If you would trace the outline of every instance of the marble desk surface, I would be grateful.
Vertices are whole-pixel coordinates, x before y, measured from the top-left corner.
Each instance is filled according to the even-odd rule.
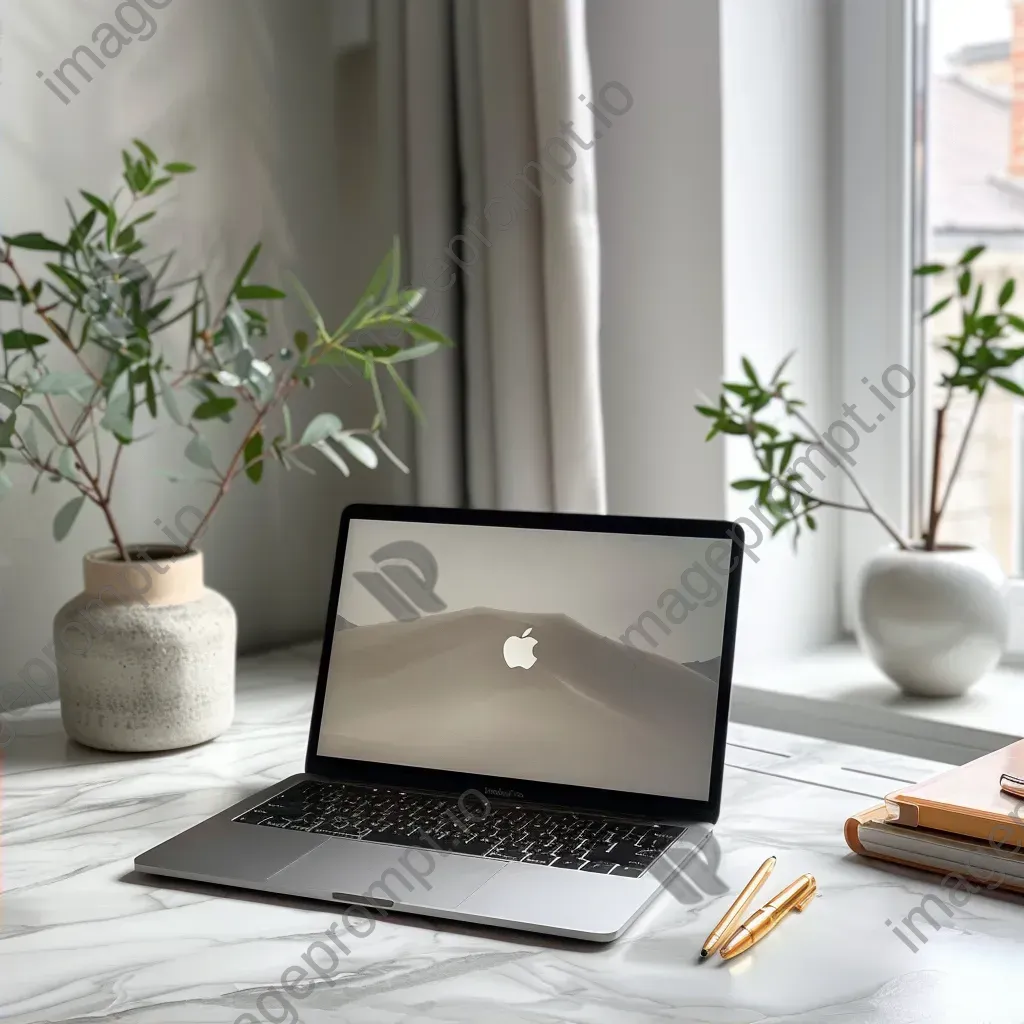
[[[305,648],[243,661],[235,725],[217,741],[186,752],[137,758],[92,752],[66,741],[55,705],[24,709],[6,718],[14,736],[0,757],[0,1020],[7,1022],[122,1022],[126,1024],[231,1024],[235,1021],[472,1022],[760,1022],[1022,1022],[1024,1007],[1020,982],[1024,935],[1024,900],[979,892],[947,915],[932,911],[941,926],[913,951],[889,930],[930,894],[948,896],[936,876],[875,866],[848,853],[840,831],[845,818],[905,782],[922,778],[942,767],[934,763],[734,724],[730,730],[722,819],[714,832],[721,851],[688,884],[663,893],[621,940],[601,946],[397,915],[380,922],[306,998],[266,996],[340,913],[339,907],[166,883],[132,873],[133,856],[261,787],[301,769],[315,673],[315,655]],[[696,961],[700,944],[732,898],[759,863],[773,852],[779,856],[772,892],[804,871],[816,875],[821,893],[804,914],[793,914],[770,938],[734,961]]]

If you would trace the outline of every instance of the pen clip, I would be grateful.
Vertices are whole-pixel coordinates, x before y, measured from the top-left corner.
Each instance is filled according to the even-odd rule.
[[[794,904],[794,909],[798,911],[803,911],[809,904],[817,894],[817,886],[811,886],[809,890],[800,901]]]

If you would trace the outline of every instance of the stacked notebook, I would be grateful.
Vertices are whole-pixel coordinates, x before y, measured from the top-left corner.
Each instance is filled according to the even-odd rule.
[[[845,838],[853,852],[889,862],[945,874],[954,873],[989,887],[1024,892],[1024,800],[1002,791],[999,783],[1004,773],[1019,778],[1024,777],[1024,740],[888,796],[884,802],[846,820]]]

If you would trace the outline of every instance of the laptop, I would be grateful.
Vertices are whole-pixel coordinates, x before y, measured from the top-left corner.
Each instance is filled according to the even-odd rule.
[[[342,516],[304,771],[259,792],[136,858],[139,872],[331,902],[348,908],[341,917],[352,936],[366,935],[380,918],[409,913],[605,942],[620,936],[705,842],[719,814],[743,543],[741,528],[730,522],[355,505]]]

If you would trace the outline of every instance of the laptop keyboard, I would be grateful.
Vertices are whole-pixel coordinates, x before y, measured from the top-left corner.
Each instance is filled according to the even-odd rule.
[[[633,822],[570,812],[525,807],[507,802],[491,801],[489,811],[482,801],[465,799],[465,813],[454,798],[390,788],[309,780],[298,784],[233,819],[237,822],[405,846],[431,848],[447,853],[457,853],[578,870],[638,878],[685,830],[681,827]]]

